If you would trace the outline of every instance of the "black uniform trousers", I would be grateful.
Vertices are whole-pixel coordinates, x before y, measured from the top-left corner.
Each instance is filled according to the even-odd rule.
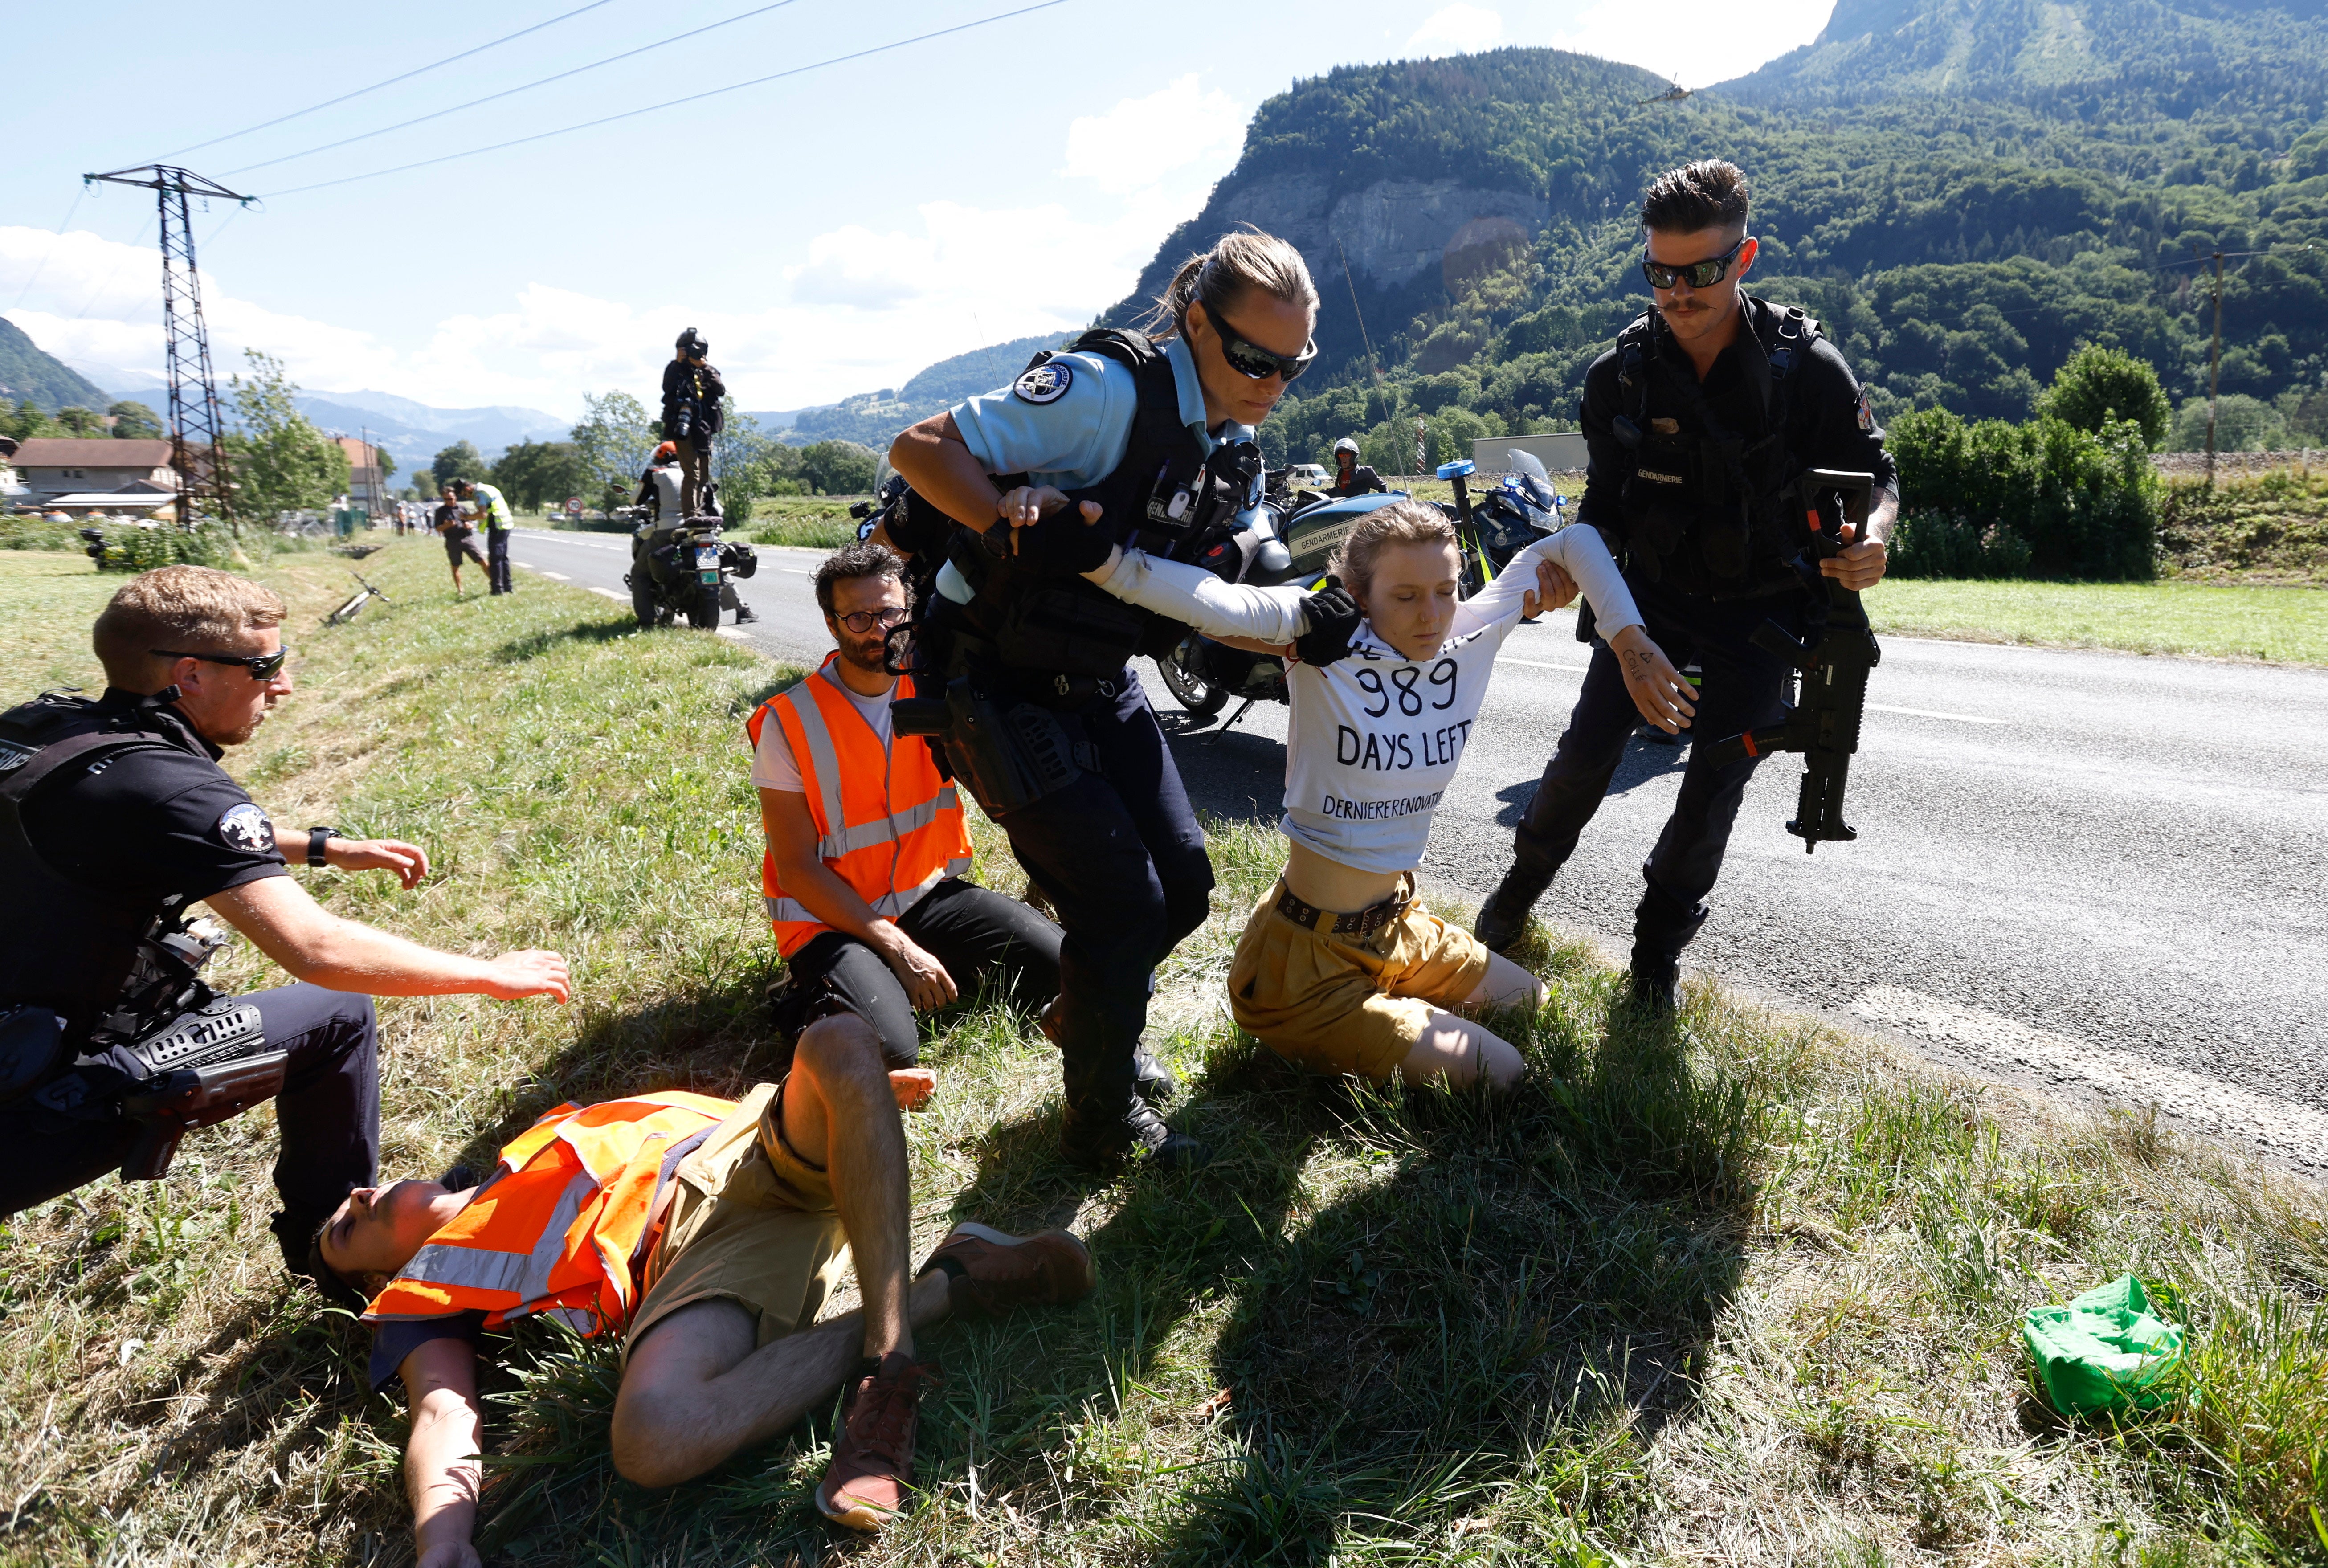
[[[487,558],[490,591],[494,595],[512,593],[510,546],[512,529],[488,528],[487,532]]]
[[[1705,761],[1708,745],[1780,718],[1788,666],[1748,640],[1767,619],[1800,636],[1807,598],[1798,590],[1733,601],[1675,593],[1627,577],[1650,637],[1678,663],[1694,649],[1704,675],[1688,734],[1693,742],[1676,805],[1643,869],[1649,887],[1675,906],[1676,919],[1702,902],[1716,881],[1744,790],[1759,761],[1751,757],[1717,767]],[[1595,645],[1576,705],[1516,833],[1519,867],[1548,876],[1564,864],[1603,799],[1640,717],[1627,690],[1615,653],[1603,643]]]
[[[276,1102],[281,1142],[273,1177],[291,1224],[312,1229],[352,1189],[376,1180],[380,1146],[376,1017],[371,999],[298,983],[239,998],[260,1009],[268,1049],[289,1052],[284,1088]],[[81,1121],[37,1105],[27,1096],[0,1108],[0,1215],[12,1214],[79,1188],[120,1168],[142,1131],[127,1121]],[[200,1131],[188,1134],[190,1146],[202,1137]]]
[[[1206,916],[1214,878],[1203,835],[1167,745],[1138,678],[1128,669],[1114,679],[1115,692],[1058,717],[1071,741],[1087,741],[1099,765],[1072,784],[1008,814],[1001,822],[1019,863],[1050,900],[1065,930],[1059,958],[1058,1023],[1066,1101],[1071,1107],[1109,1116],[1128,1105],[1135,1085],[1133,1058],[1145,1021],[1153,970]]]
[[[1057,992],[1062,932],[1024,902],[954,878],[935,883],[896,924],[899,931],[943,965],[965,1001],[989,983],[1025,1006],[1047,1000]],[[821,1016],[838,1006],[859,1015],[876,1029],[886,1063],[892,1068],[910,1066],[917,1060],[919,1038],[915,1013],[904,986],[887,962],[872,947],[840,931],[828,929],[794,952],[787,964],[793,985],[803,992],[803,1018]]]

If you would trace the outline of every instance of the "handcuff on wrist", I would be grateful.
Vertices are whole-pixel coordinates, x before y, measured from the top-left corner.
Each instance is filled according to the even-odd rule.
[[[309,829],[306,864],[311,867],[322,868],[327,866],[326,845],[329,840],[344,837],[335,828],[319,826]]]

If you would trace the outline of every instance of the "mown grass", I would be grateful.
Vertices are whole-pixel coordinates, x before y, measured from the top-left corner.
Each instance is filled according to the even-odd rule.
[[[2024,581],[1971,581],[1886,578],[1863,602],[1878,632],[1985,642],[2107,649],[2137,653],[2253,660],[2295,664],[2328,664],[2328,592],[2295,587],[2245,587],[2168,581],[2152,584],[2071,584]]]
[[[1535,1072],[1509,1100],[1364,1091],[1299,1076],[1226,1027],[1217,1000],[1230,942],[1282,854],[1264,827],[1216,823],[1216,915],[1164,974],[1161,1047],[1189,1083],[1178,1116],[1220,1151],[1200,1176],[1084,1180],[1056,1160],[1056,1063],[1021,1018],[974,1004],[933,1025],[935,1107],[909,1120],[919,1235],[967,1214],[1007,1225],[1072,1222],[1093,1238],[1103,1288],[1076,1309],[928,1335],[949,1379],[923,1416],[923,1506],[878,1542],[840,1539],[806,1505],[830,1427],[821,1420],[666,1494],[621,1483],[605,1459],[615,1365],[608,1347],[521,1335],[490,1382],[487,1561],[512,1564],[1843,1562],[2275,1563],[2328,1559],[2328,1209],[2321,1195],[2126,1116],[2092,1120],[1901,1062],[1879,1047],[1697,989],[1671,1027],[1611,1010],[1612,981],[1580,943],[1535,949],[1554,1000],[1519,1037]],[[457,1000],[385,1003],[387,1167],[410,1173],[482,1155],[556,1100],[671,1084],[734,1091],[769,1062],[761,991],[776,965],[755,912],[757,839],[738,726],[779,671],[720,638],[629,630],[618,606],[555,585],[455,605],[424,540],[371,558],[395,600],[343,629],[313,629],[338,587],[322,561],[269,571],[296,605],[302,693],[237,764],[280,821],[326,821],[428,843],[441,869],[414,895],[334,873],[314,884],[336,908],[454,947],[555,944],[576,962],[572,1008]],[[10,1223],[0,1245],[0,1559],[11,1563],[407,1563],[400,1399],[365,1393],[361,1335],[280,1276],[263,1227],[272,1132],[263,1113],[193,1136],[167,1185],[99,1184]],[[2062,1423],[2035,1395],[2015,1332],[2020,1313],[2133,1268],[2192,1329],[2192,1376],[2160,1415],[2124,1428]],[[86,622],[112,585],[71,558],[0,557],[0,612],[23,685],[83,671]],[[996,833],[980,827],[990,879],[1018,884]],[[245,951],[227,978],[269,978]]]

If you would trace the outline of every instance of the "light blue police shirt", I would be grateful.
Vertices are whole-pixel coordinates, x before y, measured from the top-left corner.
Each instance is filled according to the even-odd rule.
[[[1067,491],[1095,485],[1120,466],[1128,450],[1138,407],[1137,379],[1132,370],[1100,353],[1073,352],[1057,354],[1044,366],[996,392],[969,398],[950,410],[967,446],[990,474],[1027,474],[1031,483]],[[1229,421],[1216,439],[1206,428],[1201,385],[1186,340],[1175,335],[1161,346],[1173,371],[1180,416],[1208,454],[1219,441],[1253,438],[1252,428]],[[939,592],[955,603],[969,603],[972,589],[949,561],[936,577]]]

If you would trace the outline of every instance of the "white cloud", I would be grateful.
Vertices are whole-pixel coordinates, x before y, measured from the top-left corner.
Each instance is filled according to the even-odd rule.
[[[1094,179],[1105,192],[1122,194],[1152,186],[1169,174],[1206,159],[1232,160],[1243,145],[1248,114],[1222,90],[1202,91],[1197,74],[1191,73],[1145,97],[1123,99],[1102,116],[1076,117],[1068,129],[1064,174]]]
[[[1638,65],[1695,89],[1741,76],[1794,46],[1790,41],[1807,42],[1821,30],[1833,8],[1833,0],[1768,0],[1751,7],[1710,10],[1694,18],[1690,28],[1643,32],[1638,5],[1630,0],[1601,0],[1579,13],[1570,27],[1545,39],[1552,46]]]
[[[1446,6],[1432,14],[1406,40],[1405,50],[1412,53],[1438,55],[1471,52],[1492,48],[1504,40],[1503,18],[1497,12],[1471,5],[1460,3]]]

